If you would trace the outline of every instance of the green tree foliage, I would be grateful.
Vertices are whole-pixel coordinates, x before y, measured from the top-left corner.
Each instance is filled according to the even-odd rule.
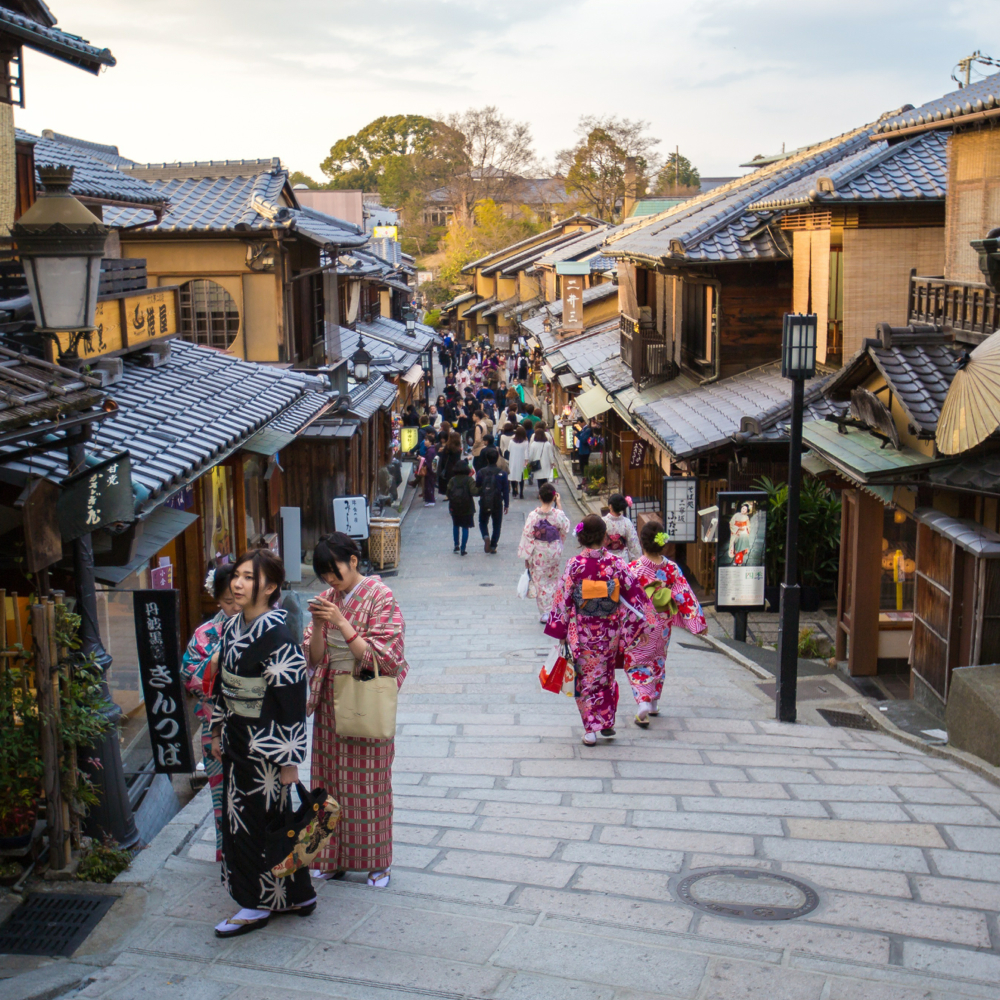
[[[509,218],[501,207],[490,198],[475,204],[472,219],[468,222],[454,221],[448,228],[444,241],[445,258],[439,272],[439,280],[447,286],[462,281],[461,269],[468,263],[508,246],[540,231],[542,227],[523,218]]]
[[[615,116],[598,116],[586,115],[581,117],[576,130],[580,137],[575,146],[559,153],[557,157],[558,169],[565,176],[567,191],[576,198],[577,208],[607,220],[614,219],[626,194],[625,172],[627,159],[634,157],[636,162],[636,182],[634,196],[639,198],[645,193],[656,164],[653,148],[660,141],[647,135],[648,123]]]
[[[693,166],[688,158],[675,152],[668,156],[657,177],[656,194],[667,194],[680,191],[687,191],[700,188],[700,175],[698,169]]]
[[[317,181],[315,179],[301,171],[292,171],[289,176],[289,182],[292,187],[303,183],[308,189],[323,189],[328,187],[328,185]]]

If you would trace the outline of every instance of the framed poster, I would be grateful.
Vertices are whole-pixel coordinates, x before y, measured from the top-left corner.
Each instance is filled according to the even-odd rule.
[[[764,611],[765,607],[764,593],[767,504],[767,494],[759,491],[721,492],[717,495],[718,515],[716,562],[716,611],[746,610]]]
[[[368,502],[366,496],[335,497],[332,502],[333,508],[335,530],[343,532],[353,538],[358,539],[367,539],[369,535],[369,519]]]
[[[697,504],[698,480],[694,477],[663,477],[663,504],[664,526],[672,542],[697,542]]]

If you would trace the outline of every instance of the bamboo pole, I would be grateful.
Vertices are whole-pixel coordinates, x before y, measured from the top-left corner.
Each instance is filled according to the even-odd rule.
[[[46,814],[50,848],[49,865],[52,870],[61,870],[65,865],[65,832],[61,802],[59,763],[55,740],[56,729],[55,708],[52,702],[52,679],[53,667],[50,654],[51,648],[49,640],[49,619],[52,614],[50,605],[38,603],[31,606],[32,625],[36,655],[36,686],[41,727],[41,747],[44,771],[43,780],[46,802]]]
[[[48,629],[54,712],[53,724],[56,750],[60,768],[60,801],[63,836],[63,867],[68,864],[71,856],[71,847],[70,838],[71,824],[68,790],[63,781],[62,772],[68,770],[68,762],[60,731],[61,711],[61,677],[59,651],[56,635],[56,603],[51,598],[47,600],[48,616]]]
[[[78,748],[74,745],[68,748],[65,773],[65,786],[63,794],[65,806],[68,811],[70,840],[73,849],[79,850],[81,833],[78,805]],[[67,684],[72,680],[73,674],[68,648],[63,646],[56,649],[62,680]],[[55,606],[60,606],[64,604],[65,593],[59,589],[52,593]],[[58,611],[53,607],[53,622]]]

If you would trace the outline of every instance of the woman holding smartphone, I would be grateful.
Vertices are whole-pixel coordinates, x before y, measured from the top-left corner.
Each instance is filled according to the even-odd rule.
[[[389,885],[392,854],[392,809],[391,768],[394,757],[394,740],[337,735],[331,673],[352,671],[357,678],[373,675],[377,664],[378,674],[395,678],[400,687],[408,669],[404,656],[404,621],[390,589],[376,576],[365,577],[357,570],[361,552],[356,542],[344,533],[336,532],[318,541],[313,556],[314,571],[330,588],[308,603],[312,618],[304,633],[305,654],[313,673],[307,713],[315,715],[311,772],[312,787],[322,787],[341,804],[341,819],[328,846],[317,856],[314,877],[341,878],[348,871],[366,871],[368,885],[381,888]]]

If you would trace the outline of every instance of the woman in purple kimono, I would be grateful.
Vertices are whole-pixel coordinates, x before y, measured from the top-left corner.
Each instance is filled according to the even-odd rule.
[[[547,635],[567,642],[576,670],[575,693],[585,732],[582,743],[587,746],[596,746],[598,733],[605,737],[613,737],[619,690],[614,675],[616,660],[620,652],[627,652],[644,634],[646,616],[652,614],[652,604],[626,563],[605,549],[606,525],[599,515],[588,515],[576,528],[576,538],[583,551],[569,560],[564,574],[558,585],[545,631]]]

